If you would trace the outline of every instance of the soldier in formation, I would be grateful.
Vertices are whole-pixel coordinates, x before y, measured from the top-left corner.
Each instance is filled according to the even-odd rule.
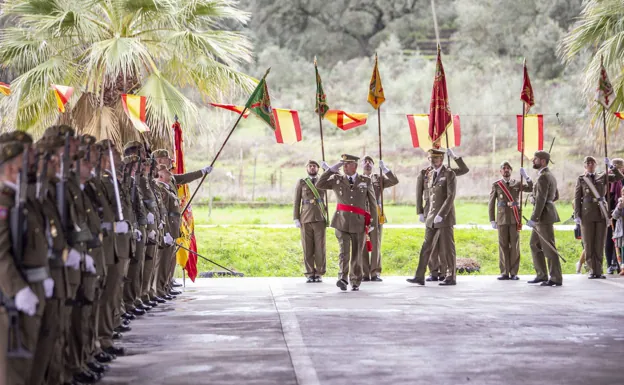
[[[158,150],[150,154],[141,142],[128,142],[121,151],[109,140],[96,141],[94,136],[79,135],[68,125],[48,127],[37,143],[26,133],[16,131],[0,135],[0,288],[0,384],[48,385],[96,383],[108,369],[108,364],[126,351],[117,345],[132,320],[182,293],[173,289],[173,276],[175,265],[175,239],[179,236],[180,210],[176,186],[202,177],[211,171],[211,166],[185,175],[171,175],[171,161],[166,150]]]

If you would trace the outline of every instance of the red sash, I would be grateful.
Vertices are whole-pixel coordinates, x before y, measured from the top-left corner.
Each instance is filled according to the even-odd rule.
[[[368,253],[372,251],[372,243],[369,238],[368,233],[369,226],[371,222],[371,217],[370,213],[361,208],[354,206],[337,203],[337,211],[344,211],[353,213],[359,215],[364,216],[365,220],[366,245]]]
[[[514,203],[514,200],[509,191],[505,185],[500,179],[497,183],[498,185],[501,189],[510,203]],[[522,227],[522,222],[521,224],[520,217],[518,207],[519,206],[512,206],[514,216],[517,222],[517,231],[521,231]]]

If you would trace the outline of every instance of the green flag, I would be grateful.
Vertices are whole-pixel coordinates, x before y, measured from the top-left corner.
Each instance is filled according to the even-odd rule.
[[[319,114],[323,119],[325,115],[329,109],[324,91],[322,85],[321,78],[318,71],[316,58],[315,56],[314,63],[316,75],[316,84],[317,88],[316,95],[315,112]]]
[[[247,108],[258,117],[264,121],[274,130],[276,129],[275,122],[267,86],[265,78],[262,78],[261,80],[247,102],[245,107]]]

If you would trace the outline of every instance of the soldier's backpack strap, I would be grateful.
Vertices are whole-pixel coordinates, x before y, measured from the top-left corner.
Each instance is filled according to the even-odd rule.
[[[303,180],[312,192],[315,198],[321,209],[323,217],[324,217],[326,225],[327,226],[329,225],[328,214],[323,199],[322,199],[318,190],[312,182],[310,178],[308,177],[304,179]]]

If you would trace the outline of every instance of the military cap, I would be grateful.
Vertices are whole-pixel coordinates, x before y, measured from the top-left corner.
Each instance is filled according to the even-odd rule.
[[[359,157],[347,154],[343,154],[342,153],[341,158],[344,163],[348,163],[357,162],[359,159]]]
[[[109,146],[112,147],[113,151],[116,151],[114,143],[109,139],[103,139],[96,143],[102,151],[108,151]]]
[[[583,163],[585,163],[586,164],[591,162],[596,163],[596,159],[594,157],[590,156],[586,156],[584,159]]]
[[[136,155],[128,155],[130,156],[125,156],[123,159],[123,163],[126,164],[135,163],[139,161],[139,157]]]
[[[54,125],[56,126],[51,126],[46,129],[41,139],[46,141],[46,147],[51,148],[63,146],[65,142],[64,143],[65,136],[68,132],[70,137],[72,137],[75,135],[75,131],[69,126],[65,125]]]
[[[94,136],[86,134],[80,136],[80,144],[85,146],[92,145],[96,142],[96,138]]]
[[[547,151],[539,150],[541,151],[536,151],[534,154],[534,158],[541,159],[549,161],[550,159],[550,155]]]
[[[429,157],[432,158],[440,157],[444,157],[446,153],[444,150],[438,149],[433,148],[428,151]]]
[[[130,151],[134,150],[138,150],[142,148],[143,146],[143,144],[141,142],[137,141],[131,141],[127,143],[126,143],[123,149],[124,153],[124,154],[128,154]]]
[[[614,166],[619,168],[624,167],[624,159],[620,158],[615,158],[611,160]]]
[[[513,170],[513,168],[510,163],[509,161],[503,161],[500,165],[500,169],[502,169],[506,166]]]
[[[166,149],[159,149],[152,152],[152,158],[161,158],[163,157],[170,158],[169,153]]]
[[[17,141],[12,142],[0,143],[0,164],[3,164],[15,158],[21,154],[24,150],[24,144]]]
[[[305,165],[307,166],[311,164],[316,165],[318,167],[320,167],[319,163],[314,160],[308,160],[307,164]]]
[[[16,131],[7,132],[0,135],[0,143],[12,142],[15,141],[19,142],[23,144],[32,144],[33,140],[31,136],[25,132],[18,130],[14,130]]]
[[[372,157],[367,155],[363,158],[364,161],[368,160],[372,163],[374,164],[374,161]]]
[[[157,172],[164,171],[170,174],[171,174],[171,172],[167,166],[162,164],[159,164],[157,167]]]

